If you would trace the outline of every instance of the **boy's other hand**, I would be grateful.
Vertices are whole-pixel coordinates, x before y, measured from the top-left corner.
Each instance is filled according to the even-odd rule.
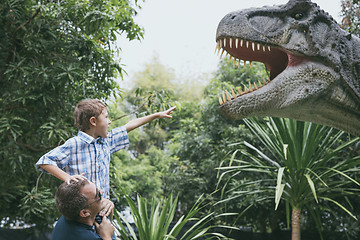
[[[165,111],[161,112],[159,112],[159,118],[172,118],[171,113],[172,115],[172,113],[176,108],[176,106],[172,107]]]
[[[70,184],[71,181],[79,182],[77,181],[82,180],[87,180],[87,179],[84,175],[86,174],[84,173],[80,174],[82,175],[72,175],[70,176],[66,179],[65,180],[66,183],[69,184]]]
[[[99,213],[100,216],[110,216],[110,214],[112,214],[114,207],[114,203],[108,199],[104,199],[105,202],[104,207]]]

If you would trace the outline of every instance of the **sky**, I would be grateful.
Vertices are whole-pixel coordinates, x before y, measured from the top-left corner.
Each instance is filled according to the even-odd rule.
[[[144,37],[141,41],[137,40],[129,41],[121,36],[117,41],[117,45],[121,47],[120,57],[125,70],[128,74],[124,76],[124,80],[119,82],[121,87],[130,86],[134,73],[145,70],[145,64],[151,63],[155,56],[161,64],[174,71],[176,77],[180,79],[196,79],[203,78],[216,71],[220,59],[215,53],[215,49],[216,45],[215,38],[217,26],[221,19],[230,12],[248,8],[286,4],[288,0],[147,0],[139,2],[142,6],[134,20],[137,24],[143,27],[145,31]],[[340,0],[312,0],[332,16],[338,22],[340,22],[340,16],[341,4]]]

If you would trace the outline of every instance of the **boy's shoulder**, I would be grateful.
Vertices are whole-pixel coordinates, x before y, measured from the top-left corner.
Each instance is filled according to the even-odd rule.
[[[78,136],[74,136],[68,139],[61,145],[58,147],[65,147],[69,146],[77,144],[75,143],[78,142],[79,139]]]

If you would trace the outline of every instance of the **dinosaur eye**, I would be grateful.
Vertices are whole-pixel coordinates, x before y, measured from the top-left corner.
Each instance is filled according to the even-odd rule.
[[[298,12],[294,14],[293,17],[294,19],[299,20],[303,18],[304,16],[304,14],[300,12]]]

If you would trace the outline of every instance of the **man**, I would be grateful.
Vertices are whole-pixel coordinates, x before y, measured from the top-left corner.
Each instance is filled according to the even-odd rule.
[[[95,220],[96,215],[109,203],[109,200],[102,198],[102,193],[96,188],[95,184],[90,182],[87,180],[81,180],[79,181],[73,181],[69,184],[65,182],[60,185],[56,193],[56,206],[62,215],[58,221],[52,233],[52,240],[91,240],[96,239],[111,240],[114,232],[114,228],[108,218],[104,214],[100,225]]]

